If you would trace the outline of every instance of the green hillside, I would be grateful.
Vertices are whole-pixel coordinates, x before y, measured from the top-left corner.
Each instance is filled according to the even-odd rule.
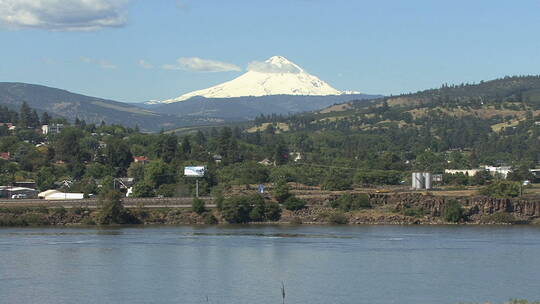
[[[306,154],[308,159],[318,163],[333,164],[380,169],[431,169],[437,171],[450,167],[475,167],[481,164],[509,164],[526,163],[530,166],[536,165],[540,157],[539,128],[535,123],[540,120],[540,77],[535,76],[509,77],[475,84],[444,85],[440,88],[374,100],[370,102],[352,102],[333,106],[320,111],[286,117],[282,116],[258,117],[250,132],[267,128],[274,129],[287,141],[292,149]],[[421,162],[422,157],[427,157],[429,161]],[[459,161],[450,159],[459,155]]]

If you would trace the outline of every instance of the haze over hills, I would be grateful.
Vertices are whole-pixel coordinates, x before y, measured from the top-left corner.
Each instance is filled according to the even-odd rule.
[[[348,91],[339,91],[317,77],[308,73],[301,67],[281,56],[274,56],[263,62],[254,62],[250,64],[246,73],[232,80],[206,89],[194,91],[175,98],[162,101],[154,101],[148,102],[148,104],[171,103],[184,101],[194,97],[217,98],[254,97],[277,95],[325,96],[333,95],[356,94],[360,92]]]

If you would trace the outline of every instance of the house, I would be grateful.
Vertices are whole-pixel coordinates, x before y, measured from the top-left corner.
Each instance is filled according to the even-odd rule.
[[[135,163],[139,163],[146,164],[149,162],[149,158],[145,156],[133,156],[133,160]]]
[[[295,162],[302,160],[303,158],[300,152],[291,152],[290,154],[289,152],[290,158],[288,158]]]
[[[135,178],[122,177],[120,178],[115,178],[113,182],[114,184],[114,188],[117,189],[128,189],[133,186],[135,182],[134,179]]]
[[[16,126],[12,123],[0,123],[0,127],[3,126],[7,127],[9,131],[14,131],[16,130]]]
[[[0,152],[0,159],[2,159],[8,161],[10,160],[10,152]]]
[[[41,129],[43,135],[52,134],[57,134],[61,133],[61,132],[64,127],[64,125],[62,124],[52,124],[50,125],[42,125]]]
[[[222,156],[218,154],[214,154],[216,155],[213,155],[214,162],[217,164],[221,163],[222,161]]]
[[[24,187],[8,186],[0,186],[0,197],[3,197],[17,199],[25,199],[36,198],[38,193],[38,191],[34,189]]]
[[[274,165],[274,163],[267,158],[263,159],[263,160],[258,162],[258,163],[263,165],[266,166]]]
[[[485,170],[487,170],[492,176],[498,175],[505,179],[506,179],[509,173],[512,172],[512,167],[510,166],[497,166],[499,167],[493,166],[485,166]]]

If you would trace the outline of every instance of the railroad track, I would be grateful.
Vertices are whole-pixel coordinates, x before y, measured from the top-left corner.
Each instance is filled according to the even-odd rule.
[[[70,208],[81,207],[96,208],[99,202],[98,199],[66,200],[54,200],[32,199],[4,199],[0,201],[0,207],[36,207],[40,206],[47,207],[61,207]],[[182,198],[125,198],[122,200],[125,207],[132,208],[136,207],[155,208],[190,208],[192,205],[193,198],[189,197],[184,197]],[[212,197],[201,197],[200,199],[204,200],[208,208],[215,207],[212,203]]]

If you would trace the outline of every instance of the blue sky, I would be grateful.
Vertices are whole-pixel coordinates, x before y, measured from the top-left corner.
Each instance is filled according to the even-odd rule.
[[[416,0],[404,1],[390,0],[368,1],[336,0],[332,1],[312,0],[155,0],[0,0],[0,81],[12,81],[42,84],[89,95],[129,102],[171,98],[229,80],[243,73],[250,62],[264,60],[274,55],[284,56],[338,89],[385,94],[397,94],[437,87],[444,83],[478,82],[508,75],[540,74],[540,1],[456,0],[452,1]]]

